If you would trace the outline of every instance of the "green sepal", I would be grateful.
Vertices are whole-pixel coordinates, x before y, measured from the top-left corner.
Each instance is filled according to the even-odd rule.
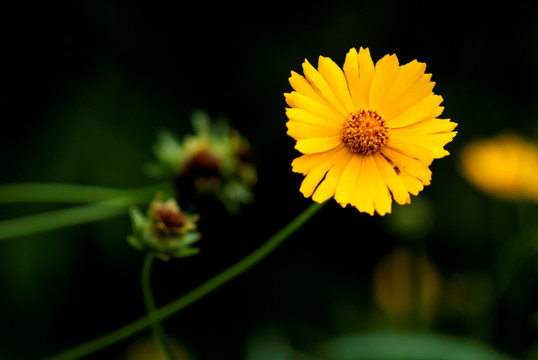
[[[127,241],[131,246],[140,251],[143,251],[145,247],[138,237],[133,235],[129,235],[128,237],[127,235]]]

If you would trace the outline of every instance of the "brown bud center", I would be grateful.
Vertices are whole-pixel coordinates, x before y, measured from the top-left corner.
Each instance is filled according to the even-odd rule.
[[[188,177],[197,178],[204,178],[219,177],[221,168],[220,159],[213,152],[208,149],[203,149],[195,154],[187,160],[183,171],[183,175]]]
[[[156,209],[156,215],[157,219],[163,223],[167,229],[172,229],[180,227],[185,224],[185,216],[178,210],[167,207],[161,207]]]

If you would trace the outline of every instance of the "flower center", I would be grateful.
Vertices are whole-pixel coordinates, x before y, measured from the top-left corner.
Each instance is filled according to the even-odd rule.
[[[370,110],[359,110],[349,114],[344,125],[342,139],[345,145],[354,153],[364,155],[370,155],[379,151],[388,143],[389,137],[389,129],[385,124],[385,120],[374,111]]]

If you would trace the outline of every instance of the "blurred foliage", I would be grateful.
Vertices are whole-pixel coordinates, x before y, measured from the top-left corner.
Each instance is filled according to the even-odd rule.
[[[430,333],[402,333],[379,332],[366,334],[346,336],[324,345],[324,350],[328,358],[337,360],[372,359],[420,359],[429,360],[433,359],[440,360],[506,360],[510,358],[489,349],[481,344],[448,337]]]
[[[459,172],[460,150],[469,139],[511,129],[537,141],[538,7],[532,2],[514,2],[506,6],[478,6],[420,1],[405,2],[340,0],[322,3],[264,3],[257,9],[226,3],[208,3],[90,1],[25,4],[13,1],[3,10],[0,115],[4,129],[0,134],[0,183],[37,182],[65,183],[120,188],[141,187],[155,183],[144,174],[144,166],[153,160],[152,148],[159,130],[168,129],[181,136],[191,131],[189,119],[193,109],[205,109],[211,117],[223,116],[248,139],[254,152],[258,176],[254,202],[232,216],[219,204],[205,202],[198,226],[203,235],[198,256],[154,264],[153,281],[157,305],[173,300],[249,253],[310,204],[298,191],[301,178],[289,169],[296,152],[286,134],[283,93],[290,90],[287,78],[306,58],[315,64],[319,55],[329,56],[341,65],[348,48],[368,45],[375,60],[388,53],[396,53],[402,64],[417,59],[426,63],[446,107],[443,115],[458,123],[458,137],[446,147],[453,155],[432,164],[433,183],[409,205],[381,219],[330,203],[323,212],[260,265],[162,324],[191,359],[317,359],[319,346],[341,336],[355,334],[341,359],[364,358],[358,345],[397,348],[403,339],[420,348],[438,345],[449,351],[453,345],[467,354],[500,353],[529,360],[536,357],[538,293],[537,274],[538,209],[534,205],[492,199],[467,183]],[[145,314],[138,277],[143,255],[129,247],[124,238],[131,232],[128,215],[0,242],[0,359],[34,359],[49,355],[120,327]],[[420,336],[367,337],[373,331],[396,330],[374,300],[374,272],[381,258],[402,247],[426,256],[440,278],[437,310]],[[27,203],[0,205],[1,220],[59,209],[61,204]],[[147,338],[149,330],[92,355],[87,359],[129,359],[132,346]],[[453,338],[480,343],[469,349]],[[413,327],[399,324],[399,332]],[[438,338],[440,332],[454,337]],[[270,355],[259,355],[265,347]]]

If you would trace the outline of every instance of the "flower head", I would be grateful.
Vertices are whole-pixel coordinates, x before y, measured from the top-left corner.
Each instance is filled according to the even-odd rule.
[[[442,97],[433,93],[434,84],[431,80],[431,75],[425,73],[425,64],[414,61],[400,66],[396,55],[386,55],[374,65],[368,49],[361,48],[358,53],[354,48],[348,52],[342,69],[327,57],[319,57],[317,70],[306,59],[303,65],[304,77],[293,71],[289,80],[294,91],[285,95],[288,106],[286,110],[288,134],[297,141],[295,148],[303,154],[292,162],[292,171],[306,175],[299,189],[305,197],[310,197],[317,202],[322,202],[332,197],[343,206],[350,204],[362,212],[384,214],[391,212],[392,198],[399,204],[410,203],[410,194],[416,195],[432,180],[429,166],[434,159],[443,157],[449,154],[443,147],[457,134],[452,130],[458,125],[448,120],[438,119],[443,110],[441,106]]]
[[[159,161],[161,173],[173,175],[176,179],[179,194],[182,198],[198,193],[215,195],[222,201],[229,211],[236,212],[240,204],[250,203],[253,197],[251,188],[257,181],[256,169],[253,160],[251,148],[247,140],[225,122],[215,123],[211,122],[206,113],[198,111],[193,114],[191,121],[195,133],[184,136],[181,140],[176,139],[170,132],[162,132],[159,136],[155,149],[155,154]]]
[[[170,257],[184,257],[197,254],[199,250],[190,246],[199,240],[200,234],[197,230],[196,222],[198,221],[198,215],[187,214],[180,209],[175,199],[171,198],[164,200],[163,193],[158,193],[150,205],[146,216],[140,212],[138,208],[131,209],[130,213],[133,230],[133,235],[128,237],[128,242],[134,247],[140,250],[146,250],[151,251],[160,257],[166,260]]]
[[[538,147],[515,133],[504,133],[489,139],[476,139],[465,145],[462,151],[462,172],[467,180],[481,190],[493,196],[506,199],[525,198],[538,201]]]

